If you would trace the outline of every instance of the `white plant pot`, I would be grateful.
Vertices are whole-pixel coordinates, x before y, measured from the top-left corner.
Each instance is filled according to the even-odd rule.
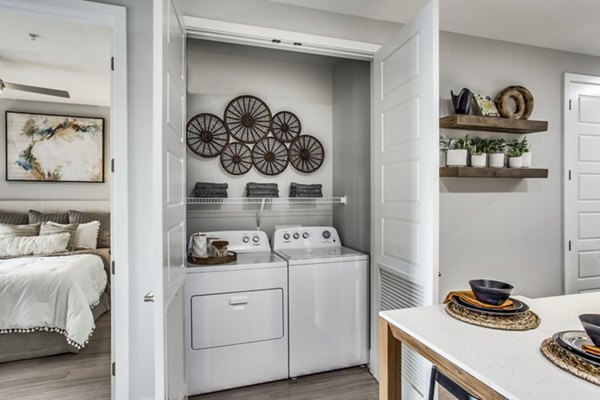
[[[440,154],[439,157],[440,157],[439,161],[440,167],[446,167],[447,165],[447,161],[446,163],[447,157],[447,150],[440,150]]]
[[[523,159],[520,155],[519,157],[509,157],[509,167],[512,168],[522,168],[523,166]]]
[[[492,153],[494,154],[489,154],[489,167],[499,168],[503,168],[504,166],[505,158],[505,154],[503,153]]]
[[[463,167],[467,165],[467,149],[454,149],[447,151],[447,166],[463,166]]]
[[[522,154],[523,163],[522,167],[525,168],[531,168],[532,154],[531,152],[526,152]]]
[[[471,156],[471,166],[474,167],[480,168],[488,166],[487,165],[487,155],[485,154],[476,154]]]

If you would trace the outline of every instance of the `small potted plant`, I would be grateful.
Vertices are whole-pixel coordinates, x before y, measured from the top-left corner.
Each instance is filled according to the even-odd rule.
[[[447,165],[447,152],[452,144],[453,139],[451,138],[447,138],[443,136],[440,136],[439,142],[440,146],[440,167],[446,167]]]
[[[529,168],[531,167],[532,157],[531,149],[528,143],[526,138],[525,138],[521,141],[521,145],[523,150],[522,159],[523,157],[523,163],[522,167],[525,168]]]
[[[488,150],[489,166],[496,168],[503,168],[505,161],[505,155],[504,150],[505,152],[506,143],[504,139],[499,138],[490,139],[488,146]]]
[[[476,168],[487,167],[487,153],[489,145],[489,140],[478,137],[476,137],[470,140],[468,149],[471,156],[471,166]]]
[[[456,140],[450,143],[450,147],[447,153],[447,166],[461,166],[463,167],[467,165],[467,157],[468,153],[467,149],[469,144],[469,139],[467,134],[465,137]]]
[[[522,168],[523,164],[523,160],[522,156],[523,152],[523,146],[521,141],[515,139],[508,144],[509,150],[508,154],[509,160],[509,168]]]

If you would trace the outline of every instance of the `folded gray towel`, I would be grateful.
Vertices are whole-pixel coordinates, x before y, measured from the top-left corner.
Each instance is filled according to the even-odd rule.
[[[322,188],[322,184],[300,184],[293,182],[290,184],[290,188],[293,189],[317,189],[321,190]]]
[[[278,198],[279,196],[279,195],[275,193],[270,193],[272,194],[247,194],[246,198]]]
[[[323,191],[320,189],[311,189],[295,188],[297,189],[292,188],[291,190],[290,188],[290,194],[291,192],[298,193],[320,193]]]
[[[246,188],[251,189],[278,189],[278,184],[274,183],[262,183],[251,182],[247,183]]]
[[[218,194],[210,193],[203,193],[195,192],[195,191],[192,193],[193,197],[200,198],[227,198],[228,196],[226,192],[224,193],[216,193]]]
[[[225,189],[229,188],[227,183],[222,183],[202,182],[197,182],[195,185],[195,189]]]
[[[294,198],[319,198],[323,197],[322,193],[303,193],[293,194],[291,192],[289,197]]]
[[[247,190],[246,193],[250,195],[259,195],[257,196],[264,195],[278,195],[280,191],[276,190]]]

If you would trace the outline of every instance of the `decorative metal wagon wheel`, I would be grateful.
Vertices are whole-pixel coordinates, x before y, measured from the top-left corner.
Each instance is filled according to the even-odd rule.
[[[232,142],[227,145],[220,156],[220,162],[224,169],[229,173],[233,175],[242,175],[248,172],[252,166],[252,157],[251,152],[247,145],[236,142]]]
[[[299,136],[301,131],[301,125],[300,121],[296,115],[290,112],[286,111],[281,111],[273,116],[273,124],[272,131],[274,136],[285,143],[289,143]]]
[[[229,142],[229,134],[222,120],[216,115],[208,113],[202,113],[191,118],[187,124],[186,135],[186,142],[189,149],[198,156],[205,158],[214,158],[221,154],[224,148]]]
[[[267,135],[271,129],[272,123],[272,115],[267,105],[261,100],[254,96],[245,95],[237,97],[230,102],[225,109],[224,116],[225,125],[230,134],[236,139],[244,143],[255,143]]]
[[[266,175],[277,175],[284,171],[289,163],[288,154],[288,150],[284,143],[277,139],[272,137],[267,137],[255,144],[252,150],[252,159],[255,167],[262,173]]]
[[[319,140],[312,136],[308,135],[302,135],[297,138],[290,144],[289,153],[290,162],[295,169],[301,172],[308,173],[314,172],[322,165],[324,158],[324,149]]]

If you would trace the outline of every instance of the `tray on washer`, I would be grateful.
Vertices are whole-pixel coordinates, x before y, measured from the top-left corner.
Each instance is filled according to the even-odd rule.
[[[198,265],[215,265],[228,264],[233,263],[237,261],[237,253],[232,251],[228,251],[228,255],[224,257],[209,257],[205,258],[201,257],[194,257],[190,254],[188,254],[188,262]]]

